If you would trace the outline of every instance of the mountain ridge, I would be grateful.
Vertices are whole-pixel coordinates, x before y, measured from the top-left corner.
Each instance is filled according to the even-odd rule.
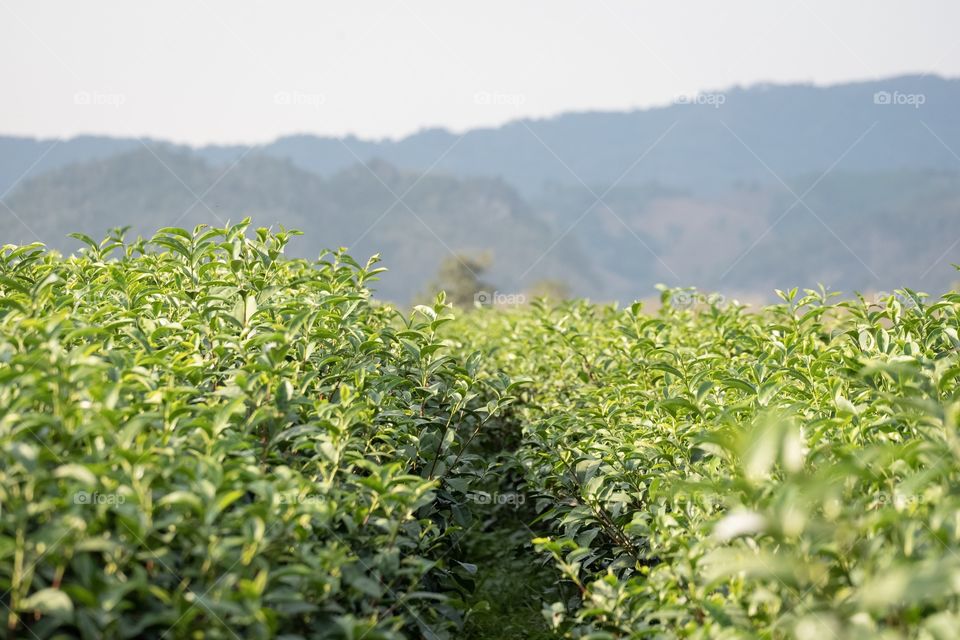
[[[68,253],[81,245],[66,234],[79,231],[98,239],[113,227],[131,226],[130,235],[148,237],[158,228],[169,225],[190,228],[198,224],[223,224],[250,216],[256,226],[283,226],[303,231],[306,237],[290,241],[290,256],[314,259],[323,248],[347,247],[360,259],[379,253],[389,270],[377,288],[385,299],[408,300],[415,296],[444,259],[457,252],[467,255],[492,254],[490,277],[519,289],[551,274],[584,291],[594,279],[573,237],[561,242],[557,253],[541,257],[554,241],[550,230],[507,183],[491,178],[462,179],[448,176],[420,175],[380,162],[348,168],[327,178],[299,169],[287,160],[265,156],[248,156],[226,171],[187,151],[162,147],[135,150],[116,156],[68,165],[24,181],[8,198],[8,205],[22,223],[11,220],[5,224],[5,242],[23,244],[39,240]],[[515,279],[537,260],[541,264],[526,277]]]
[[[164,143],[188,150],[217,164],[229,164],[248,152],[290,158],[298,167],[324,175],[376,156],[403,168],[420,171],[433,168],[460,177],[482,175],[503,177],[527,196],[539,195],[549,183],[609,186],[643,153],[649,154],[623,180],[634,183],[655,180],[674,186],[721,190],[735,180],[773,180],[764,163],[780,176],[827,168],[841,156],[850,169],[953,168],[957,161],[950,149],[960,149],[960,123],[950,116],[960,105],[960,79],[929,75],[908,75],[825,86],[806,84],[762,84],[697,94],[723,97],[723,105],[677,103],[635,110],[570,112],[546,118],[513,120],[497,127],[481,127],[457,134],[444,128],[428,128],[396,140],[369,140],[352,136],[336,137],[307,134],[283,136],[263,146],[211,145],[194,147]],[[54,141],[0,136],[0,194],[25,171],[31,175],[77,160],[127,150],[141,143],[136,139],[83,136],[59,143],[35,168],[30,166]],[[923,105],[874,104],[874,93],[883,92],[923,96]]]

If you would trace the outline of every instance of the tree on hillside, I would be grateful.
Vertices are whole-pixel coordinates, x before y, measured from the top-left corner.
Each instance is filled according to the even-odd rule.
[[[487,303],[493,292],[493,286],[484,280],[482,276],[489,270],[491,259],[488,253],[475,255],[459,254],[449,256],[443,260],[434,279],[427,287],[425,294],[418,297],[422,301],[432,301],[440,291],[445,291],[447,302],[460,307],[472,307],[477,300],[482,304]]]

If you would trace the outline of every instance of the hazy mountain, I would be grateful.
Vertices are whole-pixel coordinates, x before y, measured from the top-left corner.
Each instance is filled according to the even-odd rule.
[[[361,161],[380,158],[400,167],[422,171],[434,165],[439,172],[453,175],[501,177],[528,196],[539,195],[552,184],[582,186],[580,180],[599,190],[619,179],[623,185],[657,183],[705,192],[725,189],[735,181],[772,183],[787,177],[822,171],[834,166],[851,171],[957,169],[960,164],[960,122],[955,115],[960,107],[960,80],[930,76],[905,76],[883,80],[818,87],[806,85],[766,85],[717,91],[663,107],[632,111],[575,113],[542,120],[520,120],[500,127],[467,131],[463,136],[439,129],[427,130],[397,141],[320,137],[309,135],[286,137],[252,151],[290,160],[299,168],[328,176]],[[30,173],[31,175],[71,162],[127,151],[141,143],[130,139],[81,138],[60,142]],[[0,137],[0,194],[31,165],[52,142]],[[251,150],[246,146],[213,146],[196,149],[197,154],[215,164],[229,163]]]
[[[623,184],[645,184],[653,181],[703,192],[723,189],[736,181],[772,182],[837,166],[852,171],[886,171],[902,169],[958,169],[960,162],[952,150],[960,154],[960,79],[908,76],[879,81],[821,87],[796,85],[737,88],[691,100],[686,103],[624,113],[577,113],[544,120],[523,120],[493,129],[472,130],[462,136],[441,130],[425,131],[396,142],[369,143],[353,139],[338,140],[303,136],[282,139],[265,148],[266,153],[288,158],[304,169],[324,173],[374,155],[404,167],[425,170],[439,159],[436,169],[458,175],[500,176],[528,195],[539,194],[552,183],[581,186],[581,180],[598,191],[618,180]],[[875,95],[882,102],[885,96],[901,104],[876,104]]]
[[[820,173],[786,179],[786,185],[740,185],[716,194],[702,195],[650,185],[643,187],[617,187],[597,206],[593,197],[574,187],[558,189],[537,203],[553,225],[563,229],[575,224],[571,233],[586,248],[608,291],[623,300],[641,296],[652,281],[689,286],[752,298],[769,296],[774,288],[815,287],[818,282],[840,291],[887,291],[906,286],[938,294],[959,279],[950,262],[960,262],[960,173],[925,171],[851,172],[838,170],[822,178]]]
[[[5,201],[23,224],[5,212],[4,241],[29,242],[38,239],[67,251],[77,245],[65,235],[78,230],[98,238],[110,227],[131,224],[134,233],[147,234],[165,225],[216,224],[250,215],[258,225],[282,224],[306,232],[291,245],[292,254],[311,258],[323,247],[347,246],[358,259],[379,252],[390,270],[379,287],[385,297],[406,301],[420,291],[450,252],[489,253],[494,267],[487,279],[503,292],[518,292],[539,279],[562,279],[576,294],[626,301],[651,295],[656,282],[718,290],[727,295],[766,296],[776,287],[828,285],[837,290],[879,291],[907,285],[937,293],[955,280],[952,267],[960,240],[960,175],[954,172],[834,172],[824,178],[814,174],[791,179],[784,185],[740,185],[709,196],[658,185],[617,186],[599,202],[581,187],[556,187],[530,204],[502,180],[485,178],[461,179],[432,174],[423,177],[378,160],[354,166],[327,178],[296,168],[291,162],[253,153],[227,171],[182,150],[161,146],[85,163],[69,165],[23,182]]]
[[[140,144],[135,140],[92,136],[82,136],[66,140],[24,138],[20,137],[0,136],[0,195],[6,193],[19,181],[68,164],[107,157],[127,151]]]
[[[123,155],[63,167],[24,181],[5,200],[22,223],[5,210],[1,214],[4,242],[26,243],[39,239],[54,247],[72,251],[79,244],[65,235],[77,230],[99,238],[111,227],[132,225],[131,234],[150,234],[159,227],[174,225],[188,228],[200,223],[216,224],[249,216],[262,226],[282,224],[307,234],[291,243],[291,255],[315,258],[321,248],[349,247],[358,260],[380,252],[389,271],[377,287],[384,298],[406,300],[415,295],[451,252],[489,253],[493,266],[489,279],[517,291],[547,274],[561,278],[580,291],[591,290],[598,282],[572,236],[561,241],[550,254],[543,256],[556,238],[546,223],[536,217],[512,188],[497,179],[461,179],[430,175],[422,177],[377,160],[346,169],[327,179],[294,167],[289,161],[251,154],[227,172],[181,149],[154,146],[149,149],[141,147]]]

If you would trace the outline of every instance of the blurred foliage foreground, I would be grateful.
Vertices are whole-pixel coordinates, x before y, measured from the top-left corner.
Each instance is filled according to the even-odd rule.
[[[822,291],[780,292],[782,303],[756,311],[715,300],[675,307],[669,290],[656,314],[573,302],[454,313],[441,299],[406,313],[372,302],[368,285],[380,270],[337,251],[310,262],[282,257],[290,232],[254,231],[241,224],[220,229],[163,229],[150,240],[126,241],[120,231],[67,259],[36,244],[0,250],[0,622],[8,637],[329,638],[954,638],[960,628],[960,439],[958,435],[958,294],[932,302],[907,290],[878,301],[835,301]]]

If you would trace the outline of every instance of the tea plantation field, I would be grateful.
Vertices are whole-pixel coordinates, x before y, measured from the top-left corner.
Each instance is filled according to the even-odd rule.
[[[225,228],[163,229],[149,241],[124,239],[119,232],[69,258],[32,245],[0,250],[0,626],[10,638],[605,638],[955,638],[960,628],[960,316],[960,294],[933,300],[906,290],[879,300],[839,301],[821,291],[781,292],[781,303],[760,309],[728,304],[672,305],[678,292],[666,290],[656,313],[576,301],[504,309],[453,310],[442,302],[405,311],[376,302],[369,291],[380,269],[336,251],[311,262],[283,258],[290,231],[251,230],[243,223]]]

